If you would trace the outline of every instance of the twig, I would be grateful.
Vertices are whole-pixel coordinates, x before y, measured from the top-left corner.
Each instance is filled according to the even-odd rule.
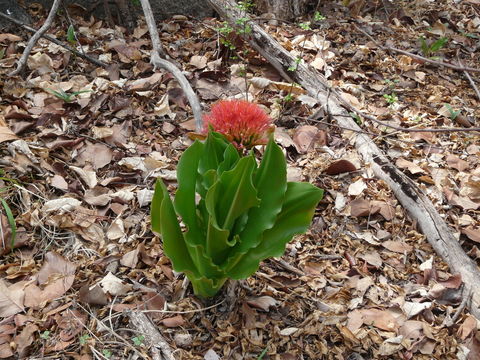
[[[62,0],[55,0],[53,3],[47,18],[44,24],[40,28],[30,39],[19,61],[18,60],[18,65],[17,69],[8,74],[10,76],[15,76],[23,72],[25,68],[27,61],[33,47],[44,33],[49,29],[52,24],[55,17],[57,11]]]
[[[275,262],[281,266],[285,269],[294,273],[300,276],[304,276],[306,274],[293,266],[284,260],[282,259],[271,259]]]
[[[73,48],[63,43],[54,37],[47,34],[43,34],[42,37],[64,48],[73,53],[77,56],[82,58],[100,67],[107,68],[109,65],[105,63],[80,52]],[[35,33],[37,32],[37,30],[1,12],[0,13],[0,17],[1,17],[15,24],[28,31]]]
[[[466,67],[448,63],[443,62],[417,55],[410,52],[393,47],[389,46],[384,46],[378,43],[372,36],[355,24],[353,25],[356,29],[365,35],[373,42],[379,47],[384,50],[396,52],[413,58],[421,61],[430,63],[439,66],[443,66],[457,71],[461,71],[480,72],[480,69],[476,68]]]
[[[153,49],[151,55],[151,62],[155,69],[160,68],[164,69],[171,73],[179,83],[185,94],[190,104],[196,123],[196,129],[198,133],[203,129],[202,110],[199,100],[185,76],[171,61],[167,60],[167,56],[162,47],[152,10],[150,5],[149,0],[140,0],[143,10],[149,31],[152,42]]]
[[[480,100],[480,92],[476,85],[474,81],[468,72],[469,71],[464,71],[464,74],[469,81],[476,94],[478,100]],[[457,55],[457,61],[460,63],[458,64],[462,64],[461,60],[460,60]]]
[[[145,358],[140,352],[125,339],[114,331],[114,330],[107,326],[103,321],[96,317],[93,313],[89,311],[84,307],[78,303],[77,304],[78,308],[79,307],[88,314],[100,324],[102,324],[105,329],[113,336],[123,343],[126,347],[133,351],[139,358]],[[111,315],[109,318],[111,319]]]

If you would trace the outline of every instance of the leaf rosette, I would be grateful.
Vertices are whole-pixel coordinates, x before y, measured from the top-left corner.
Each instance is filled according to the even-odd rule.
[[[184,152],[179,161],[177,171],[178,186],[173,203],[162,180],[157,180],[151,207],[151,222],[153,231],[162,235],[165,254],[170,258],[175,271],[185,273],[191,282],[196,295],[203,297],[213,297],[228,279],[243,279],[253,274],[258,268],[261,261],[267,258],[282,256],[286,245],[294,235],[305,232],[310,225],[316,206],[323,196],[323,190],[309,183],[297,182],[287,182],[285,157],[271,135],[260,163],[256,160],[251,150],[247,156],[241,156],[236,146],[220,133],[210,131],[204,143],[197,140]]]

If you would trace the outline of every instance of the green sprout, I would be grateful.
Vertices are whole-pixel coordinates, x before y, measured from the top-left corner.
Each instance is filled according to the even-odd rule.
[[[349,115],[353,118],[357,125],[362,125],[362,121],[360,116],[357,114],[353,112],[349,113]]]
[[[247,12],[251,10],[254,6],[254,4],[251,0],[247,0],[245,1],[239,1],[237,5],[235,6],[239,9],[245,12]]]
[[[79,342],[81,346],[82,344],[82,346],[86,344],[90,338],[91,337],[87,334],[86,334],[84,335],[83,335],[79,337]]]
[[[145,338],[143,335],[141,335],[139,336],[133,337],[132,340],[136,346],[142,346],[143,344],[143,342]]]
[[[112,352],[110,350],[104,349],[103,351],[102,349],[102,354],[105,358],[110,359],[112,356]]]
[[[76,43],[76,39],[75,32],[73,25],[71,25],[68,27],[67,34],[67,40],[70,44],[74,44]]]
[[[293,72],[297,70],[298,66],[300,63],[302,59],[299,57],[298,56],[295,60],[295,63],[289,67],[288,68],[287,70],[291,72]]]
[[[390,94],[384,94],[383,96],[389,105],[391,105],[395,104],[398,100],[398,99],[397,95],[393,92]]]
[[[317,21],[322,21],[326,19],[327,18],[318,11],[317,10],[314,14],[314,20]]]
[[[448,110],[450,115],[449,117],[451,120],[455,120],[459,114],[460,114],[461,110],[454,110],[451,106],[450,104],[444,104],[444,105],[447,109]]]
[[[68,93],[63,90],[58,91],[50,89],[47,89],[47,91],[51,93],[60,99],[67,103],[69,103],[73,101],[75,96],[76,96],[82,93],[86,93],[92,91],[90,90],[83,90],[70,93]]]
[[[48,340],[50,337],[50,331],[46,330],[40,334],[40,338],[44,340]]]
[[[311,30],[311,23],[310,21],[306,21],[308,22],[300,23],[298,24],[300,28],[302,28],[304,30]]]
[[[437,40],[430,44],[428,44],[426,40],[422,35],[419,39],[421,44],[421,50],[424,56],[427,57],[431,57],[434,53],[438,51],[445,46],[448,41],[448,38],[444,37],[441,38]]]

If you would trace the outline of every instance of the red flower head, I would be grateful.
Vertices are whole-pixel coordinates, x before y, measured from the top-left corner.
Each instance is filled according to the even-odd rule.
[[[211,107],[211,113],[204,116],[204,124],[205,122],[204,132],[208,132],[211,129],[222,134],[238,148],[250,148],[256,145],[265,144],[268,140],[268,133],[272,131],[272,122],[269,116],[258,105],[242,100],[222,100]]]

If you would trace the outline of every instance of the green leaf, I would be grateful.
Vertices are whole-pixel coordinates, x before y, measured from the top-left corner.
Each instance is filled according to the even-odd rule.
[[[205,144],[196,141],[185,151],[180,160],[177,167],[178,189],[175,197],[174,206],[177,214],[181,216],[182,220],[188,229],[184,233],[185,243],[189,253],[197,269],[200,273],[210,277],[215,276],[219,276],[224,273],[212,262],[212,257],[207,255],[205,248],[205,238],[206,234],[205,229],[200,226],[201,224],[197,215],[195,192],[197,179],[197,171],[200,161],[204,156]]]
[[[219,228],[230,230],[236,219],[250,208],[259,204],[259,200],[257,197],[257,191],[254,187],[252,181],[253,171],[256,165],[255,158],[252,155],[241,158],[233,169],[228,171],[223,172],[219,179],[208,191],[206,197],[206,206],[215,223]]]
[[[175,211],[167,190],[161,179],[157,179],[154,195],[152,200],[151,213],[151,217],[152,227],[154,231],[161,233],[163,242],[163,247],[165,254],[169,257],[172,262],[174,270],[180,272],[184,272],[188,274],[197,274],[198,272],[196,268],[185,243],[183,235],[179,225]]]
[[[443,37],[433,42],[435,43],[431,44],[429,49],[431,53],[433,53],[439,50],[448,42],[448,38],[444,37]]]
[[[323,190],[316,187],[309,183],[289,182],[287,188],[284,205],[276,220],[275,225],[264,233],[261,243],[255,248],[251,249],[234,268],[227,274],[234,279],[242,279],[248,277],[258,269],[260,261],[270,257],[277,257],[283,255],[286,245],[294,235],[305,232],[308,228],[311,222],[316,206],[323,196]]]
[[[75,31],[73,25],[71,25],[68,27],[67,34],[67,41],[71,43],[77,42],[76,41],[75,36]]]
[[[228,249],[235,245],[236,238],[229,239],[230,232],[236,220],[244,214],[251,208],[259,204],[259,200],[256,196],[257,192],[253,185],[252,178],[256,163],[254,157],[252,155],[241,158],[233,169],[223,173],[218,180],[207,192],[205,204],[210,217],[206,242],[207,255],[212,258],[216,264],[220,264],[226,257]]]
[[[210,131],[204,144],[205,148],[205,155],[201,158],[198,169],[199,173],[202,175],[207,171],[212,169],[217,170],[219,165],[224,159],[224,153],[229,144],[223,136],[216,132]]]
[[[254,184],[258,192],[257,196],[261,199],[260,206],[251,209],[248,214],[249,221],[240,235],[240,243],[233,250],[227,263],[227,269],[231,269],[240,261],[242,256],[251,248],[256,247],[262,239],[261,236],[264,231],[271,228],[275,223],[276,219],[282,208],[287,187],[287,182],[286,178],[287,174],[285,157],[280,147],[271,138],[268,143],[260,166],[255,175]]]

